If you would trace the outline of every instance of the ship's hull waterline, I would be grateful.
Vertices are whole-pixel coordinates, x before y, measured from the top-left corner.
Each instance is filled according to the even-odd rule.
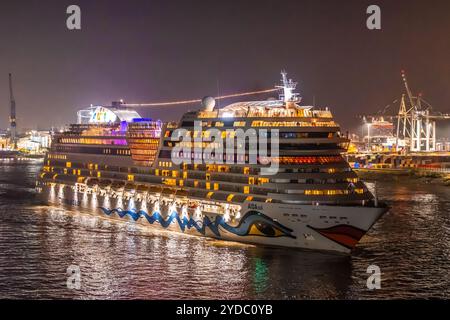
[[[130,199],[125,199],[99,194],[86,193],[77,191],[67,185],[61,188],[56,185],[51,186],[44,186],[38,191],[44,201],[52,204],[73,206],[97,214],[120,220],[130,220],[141,225],[161,230],[231,241],[262,245],[328,251],[349,254],[359,241],[373,225],[389,209],[382,207],[358,207],[329,205],[309,205],[247,202],[242,205],[239,219],[228,221],[224,219],[223,215],[206,212],[197,215],[190,210],[186,213],[180,206],[170,205],[178,200],[173,198],[171,202],[162,200],[159,209],[155,209],[154,203],[145,201]]]

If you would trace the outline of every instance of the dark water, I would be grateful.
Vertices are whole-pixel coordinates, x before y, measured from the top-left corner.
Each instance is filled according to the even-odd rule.
[[[377,223],[352,256],[344,256],[287,249],[276,249],[234,244],[200,238],[153,231],[130,223],[114,221],[65,209],[61,207],[41,205],[36,199],[33,188],[39,164],[4,163],[0,163],[0,298],[34,298],[119,299],[181,299],[185,298],[214,299],[297,299],[426,298],[431,297],[450,298],[450,187],[418,183],[414,181],[390,182],[377,182],[378,195],[389,202],[393,209]],[[381,270],[381,290],[367,290],[368,265],[378,265]],[[67,268],[71,265],[79,266],[81,274],[80,290],[67,288]]]

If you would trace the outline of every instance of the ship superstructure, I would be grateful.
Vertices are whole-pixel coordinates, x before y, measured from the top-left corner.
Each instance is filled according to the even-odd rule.
[[[55,136],[38,181],[37,188],[50,202],[71,204],[113,217],[124,218],[168,230],[229,240],[269,245],[349,252],[387,209],[375,199],[340,154],[347,149],[349,141],[341,133],[329,110],[300,105],[300,97],[294,92],[296,84],[283,73],[280,100],[238,102],[219,109],[215,107],[213,98],[204,98],[200,110],[185,113],[179,122],[164,123],[143,118],[134,110],[119,103],[109,107],[92,107],[79,114],[79,123],[70,126],[68,130]],[[263,137],[264,144],[252,142],[252,136]],[[247,134],[243,140],[238,140],[241,133]]]

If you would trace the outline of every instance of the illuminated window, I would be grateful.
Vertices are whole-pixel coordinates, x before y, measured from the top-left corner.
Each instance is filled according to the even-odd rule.
[[[229,172],[229,167],[225,165],[221,165],[219,166],[218,167],[218,171],[221,172]]]
[[[66,166],[67,168],[71,168],[72,165],[71,162],[66,162]]]
[[[97,172],[97,177],[100,178],[101,176],[101,172]]]
[[[64,171],[64,174],[67,174],[67,169],[65,167],[63,171]]]
[[[167,185],[170,185],[175,186],[176,184],[176,179],[165,179],[163,183]]]
[[[243,172],[243,173],[248,175],[250,172],[250,168],[248,167],[244,167]]]
[[[210,181],[210,174],[208,173],[206,173],[206,181]]]
[[[208,192],[208,195],[207,193],[206,198],[210,199],[214,193],[215,192]]]
[[[273,199],[269,198],[265,200],[266,203],[270,203],[273,201],[271,200]]]
[[[199,183],[198,179],[197,181],[196,179],[194,182],[194,187],[198,187]]]
[[[134,181],[134,175],[128,175],[127,179],[129,180],[127,181]]]
[[[183,173],[183,179],[187,179],[188,175],[188,173],[189,172],[185,171]]]
[[[234,194],[229,194],[227,197],[227,201],[231,202],[234,196]]]
[[[211,185],[210,182],[207,182],[206,185],[206,189],[209,189],[207,190],[211,189]]]
[[[253,196],[247,196],[246,201],[252,201],[253,200]]]
[[[255,180],[255,178],[253,177],[249,177],[248,182],[250,184],[254,184]]]
[[[214,183],[214,190],[219,190],[219,184],[218,183]]]
[[[162,170],[162,176],[169,176],[170,174],[170,170]]]
[[[244,190],[243,193],[248,194],[249,192],[249,186],[244,186]]]
[[[179,180],[179,186],[184,186],[184,181],[183,180]]]

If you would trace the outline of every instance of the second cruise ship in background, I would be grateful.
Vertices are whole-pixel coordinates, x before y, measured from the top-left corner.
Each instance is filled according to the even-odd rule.
[[[56,134],[37,182],[37,190],[49,203],[62,203],[84,208],[96,213],[120,219],[127,219],[162,229],[219,239],[259,244],[341,252],[349,253],[368,230],[387,210],[386,206],[378,201],[358,178],[340,154],[346,150],[349,140],[340,134],[340,129],[328,109],[322,110],[300,105],[300,100],[294,92],[295,85],[283,72],[280,100],[238,102],[219,109],[215,107],[214,98],[204,98],[200,110],[185,113],[179,122],[164,123],[141,117],[135,110],[121,103],[113,103],[111,107],[98,106],[79,111],[77,124],[72,124],[65,132]],[[236,131],[253,129],[257,134],[264,133],[269,140],[277,136],[279,151],[277,155],[270,154],[266,159],[278,166],[276,173],[264,170],[268,165],[260,156],[255,164],[250,162],[249,140],[234,145],[234,153],[220,155],[222,162],[214,163],[206,161],[203,151],[214,143],[208,133],[211,128],[219,129],[222,138],[235,139]],[[185,139],[175,139],[176,129],[184,129]],[[179,147],[191,147],[193,152],[173,152]],[[202,137],[202,142],[195,142],[197,137]],[[174,155],[184,161],[174,161]]]

